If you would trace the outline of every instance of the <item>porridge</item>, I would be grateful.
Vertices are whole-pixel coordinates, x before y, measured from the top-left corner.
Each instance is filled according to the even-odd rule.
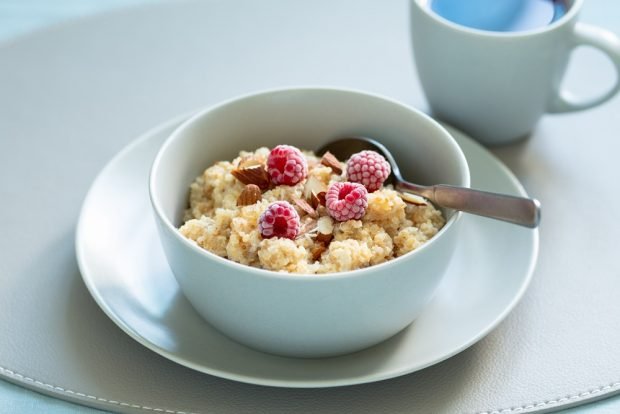
[[[446,222],[440,211],[424,199],[396,192],[391,185],[382,185],[390,173],[390,166],[380,154],[370,151],[363,151],[342,162],[329,153],[321,156],[286,145],[279,145],[271,150],[262,147],[253,152],[242,151],[233,161],[221,161],[206,169],[190,186],[189,204],[180,233],[199,246],[217,255],[242,264],[275,271],[310,274],[342,272],[375,265],[403,255],[419,247],[437,233]]]

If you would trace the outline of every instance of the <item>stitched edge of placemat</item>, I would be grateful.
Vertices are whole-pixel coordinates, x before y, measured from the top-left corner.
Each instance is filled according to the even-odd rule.
[[[95,396],[41,381],[28,376],[0,366],[0,375],[19,385],[26,385],[28,389],[33,389],[55,397],[62,395],[67,395],[66,401],[75,402],[95,408],[107,407],[108,408],[122,407],[154,412],[158,412],[172,414],[199,414],[199,413],[187,411],[166,409],[131,403],[124,402]]]
[[[96,408],[108,405],[112,408],[120,407],[172,414],[199,414],[194,412],[153,407],[145,405],[123,402],[96,396],[65,388],[57,385],[46,383],[4,367],[0,366],[0,375],[17,383],[25,385],[29,388],[56,396],[61,395],[66,395],[68,401],[75,402]],[[494,409],[476,412],[476,414],[519,414],[531,412],[539,412],[563,408],[590,400],[594,400],[609,396],[620,389],[620,381],[612,383],[585,391],[572,394],[564,397],[538,402],[534,402],[508,408]],[[95,406],[94,402],[100,403]]]

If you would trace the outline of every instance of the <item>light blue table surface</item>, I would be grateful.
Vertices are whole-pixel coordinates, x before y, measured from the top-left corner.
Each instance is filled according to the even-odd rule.
[[[115,9],[147,3],[151,0],[0,0],[0,42],[25,34],[49,25],[60,23],[67,20]],[[5,381],[0,380],[0,413],[101,413],[101,411],[66,402],[34,392]],[[620,395],[614,397],[561,411],[562,414],[612,414],[620,413]],[[614,9],[620,11],[619,7]],[[588,21],[585,15],[584,20]]]

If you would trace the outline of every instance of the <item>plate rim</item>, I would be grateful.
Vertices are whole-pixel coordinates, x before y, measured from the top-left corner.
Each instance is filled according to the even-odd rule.
[[[80,208],[75,234],[75,253],[80,274],[91,296],[106,315],[110,319],[129,336],[146,348],[178,364],[202,373],[225,379],[253,385],[293,388],[324,388],[357,385],[381,381],[413,373],[442,362],[462,352],[485,337],[501,323],[520,301],[531,283],[539,255],[539,228],[531,229],[532,243],[528,266],[520,285],[511,300],[495,318],[475,335],[461,345],[437,358],[432,358],[414,366],[383,372],[379,375],[375,373],[358,376],[325,380],[287,380],[245,375],[206,366],[177,355],[153,343],[138,333],[110,308],[89,276],[90,271],[80,242],[83,238],[85,216],[89,206],[89,202],[98,184],[109,171],[129,153],[166,129],[180,125],[197,111],[193,110],[173,117],[147,130],[125,146],[108,161],[92,182]],[[508,178],[510,182],[521,195],[528,195],[524,187],[508,167],[479,143],[454,127],[441,123],[461,147],[461,140],[467,140],[467,144],[473,146],[482,153]],[[469,217],[463,217],[467,222]]]

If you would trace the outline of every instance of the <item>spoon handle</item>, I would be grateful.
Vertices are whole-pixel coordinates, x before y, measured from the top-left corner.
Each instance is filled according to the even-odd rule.
[[[494,193],[446,185],[437,185],[430,187],[421,187],[407,183],[401,183],[400,189],[412,192],[427,198],[437,206],[449,208],[520,225],[531,228],[537,227],[540,220],[540,205],[539,200]]]

